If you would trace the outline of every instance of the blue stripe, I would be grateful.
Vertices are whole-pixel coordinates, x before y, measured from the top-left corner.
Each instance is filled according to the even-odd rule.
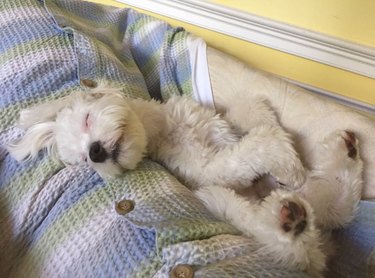
[[[15,25],[13,21],[6,25],[0,28],[0,36],[2,39],[0,46],[0,54],[1,54],[8,50],[21,44],[24,44],[31,41],[35,41],[51,37],[58,34],[58,30],[54,28],[50,21],[45,18],[26,18],[18,21],[19,24]],[[34,32],[34,28],[38,28],[39,32]],[[31,24],[35,26],[31,27]]]
[[[2,189],[3,190],[6,186],[10,184],[12,180],[16,179],[25,172],[29,171],[34,168],[39,164],[42,162],[42,157],[40,156],[36,159],[32,161],[20,163],[15,160],[11,157],[9,153],[8,152],[5,156],[4,160],[0,162],[0,189]]]
[[[54,196],[49,199],[48,202],[43,203],[43,211],[38,213],[45,215],[45,218],[41,218],[42,221],[33,235],[33,241],[37,241],[52,224],[56,221],[68,210],[75,205],[80,202],[86,197],[105,186],[105,182],[101,179],[99,175],[92,170],[85,172],[83,168],[78,170],[71,176],[76,178],[74,178],[67,180],[67,184],[60,184],[60,188],[55,188]],[[59,174],[61,174],[68,169],[64,168]]]
[[[0,85],[8,89],[1,93],[0,104],[0,108],[5,108],[10,105],[17,103],[27,102],[32,100],[35,102],[37,99],[53,95],[58,96],[64,93],[67,89],[73,85],[77,85],[78,83],[76,68],[73,63],[67,64],[69,63],[64,64],[64,60],[47,61],[51,63],[46,67],[41,67],[39,62],[34,68],[30,67],[31,72],[27,75],[21,75],[11,80],[7,80]]]

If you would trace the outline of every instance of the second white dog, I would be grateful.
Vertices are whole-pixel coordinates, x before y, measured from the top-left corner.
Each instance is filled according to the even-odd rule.
[[[161,163],[193,189],[209,210],[219,218],[229,222],[247,235],[252,236],[264,246],[261,251],[287,267],[297,267],[313,275],[320,276],[325,267],[326,255],[323,245],[327,237],[325,232],[344,225],[353,219],[360,197],[362,186],[362,162],[358,154],[357,140],[353,132],[345,131],[336,131],[315,148],[321,159],[320,163],[306,173],[289,136],[278,123],[277,118],[264,100],[256,99],[252,105],[254,115],[242,115],[247,127],[254,117],[256,121],[251,129],[243,130],[240,126],[235,126],[212,110],[201,106],[188,97],[173,97],[164,104],[154,101],[124,98],[120,89],[103,84],[90,91],[78,91],[65,98],[38,106],[21,112],[20,125],[28,130],[22,138],[8,147],[12,155],[19,160],[34,158],[43,147],[66,164],[88,163],[103,176],[117,175],[128,169],[134,169],[145,155]],[[265,197],[259,192],[264,190],[258,180],[265,175],[272,176],[273,186],[278,188]]]

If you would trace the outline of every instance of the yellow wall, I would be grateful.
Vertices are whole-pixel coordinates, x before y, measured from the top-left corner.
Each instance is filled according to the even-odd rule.
[[[220,34],[155,14],[144,12],[163,19],[173,25],[183,26],[187,30],[205,39],[208,44],[225,52],[237,57],[251,65],[277,75],[361,101],[365,103],[375,105],[375,79],[369,78],[288,54]],[[375,0],[332,0],[328,1],[320,0],[307,0],[303,1],[293,0],[254,0],[250,1],[244,0],[216,0],[215,2],[233,7],[241,7],[242,10],[273,19],[355,42],[375,47],[375,16],[371,16],[375,11]],[[112,0],[91,0],[92,2],[103,3],[123,8],[125,5]]]
[[[375,0],[328,0],[265,0],[210,0],[213,2],[234,8],[241,7],[241,10],[272,19],[333,36],[361,44],[375,47]]]

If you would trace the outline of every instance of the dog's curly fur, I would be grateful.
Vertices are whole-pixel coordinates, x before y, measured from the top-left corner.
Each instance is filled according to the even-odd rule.
[[[232,224],[245,234],[253,237],[263,245],[261,251],[287,267],[297,267],[319,277],[325,267],[327,253],[323,245],[329,232],[350,222],[354,217],[360,197],[362,186],[362,162],[358,153],[358,143],[354,133],[347,131],[335,131],[315,148],[321,162],[305,172],[288,133],[280,126],[274,113],[263,99],[253,99],[251,115],[236,115],[236,122],[231,122],[211,109],[203,107],[188,97],[173,97],[165,103],[126,98],[122,94],[121,90],[104,82],[90,91],[78,91],[65,98],[37,106],[21,112],[20,125],[28,130],[22,138],[8,146],[9,151],[18,160],[32,159],[43,147],[66,164],[88,163],[103,176],[120,175],[125,169],[134,169],[146,154],[163,164],[182,181],[189,186],[215,216]],[[272,181],[264,185],[265,180]],[[269,193],[268,188],[274,189]]]

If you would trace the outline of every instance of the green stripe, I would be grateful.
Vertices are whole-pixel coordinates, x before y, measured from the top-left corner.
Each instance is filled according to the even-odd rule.
[[[131,33],[134,37],[135,33],[138,37],[140,34],[140,30],[145,28],[147,25],[148,24],[155,22],[153,21],[155,20],[148,16],[142,16],[140,17],[130,25],[131,32],[127,31],[126,33]]]
[[[166,99],[167,99],[173,95],[176,95],[180,93],[176,84],[174,83],[166,83],[168,84],[163,84],[162,90],[163,98]],[[182,90],[184,95],[192,96],[192,89],[191,78],[189,78],[189,79],[183,82],[183,84],[180,84]]]
[[[139,85],[132,83],[122,83],[122,91],[123,91],[125,96],[131,98],[136,98],[149,99],[150,97],[147,91],[144,86],[139,84]]]
[[[146,77],[148,76],[154,71],[158,64],[160,60],[160,49],[157,49],[148,59],[144,65],[143,64],[141,70],[142,68],[143,73]],[[157,71],[157,75],[159,75],[159,74]]]
[[[12,0],[8,1],[1,0],[0,3],[0,12],[9,11],[19,8],[26,10],[31,7],[40,7],[41,4],[38,3],[38,1],[16,1]]]
[[[52,159],[51,157],[44,157],[39,164],[34,166],[26,171],[22,171],[19,176],[13,176],[13,177],[9,184],[2,185],[0,189],[0,196],[1,202],[5,202],[10,199],[13,204],[17,204],[27,196],[31,196],[32,192],[46,181],[47,181],[58,171],[64,167],[62,163]]]
[[[62,214],[57,217],[51,225],[47,227],[38,241],[33,243],[33,245],[29,250],[28,256],[37,258],[39,262],[43,262],[53,254],[63,245],[65,241],[69,241],[72,234],[76,234],[80,230],[85,229],[86,223],[91,221],[95,215],[102,215],[111,202],[110,194],[106,185],[104,188],[88,193],[80,199],[80,201],[71,206]]]
[[[189,78],[182,83],[181,86],[182,89],[184,93],[184,95],[191,97],[193,96],[192,79],[190,75],[190,78]]]

